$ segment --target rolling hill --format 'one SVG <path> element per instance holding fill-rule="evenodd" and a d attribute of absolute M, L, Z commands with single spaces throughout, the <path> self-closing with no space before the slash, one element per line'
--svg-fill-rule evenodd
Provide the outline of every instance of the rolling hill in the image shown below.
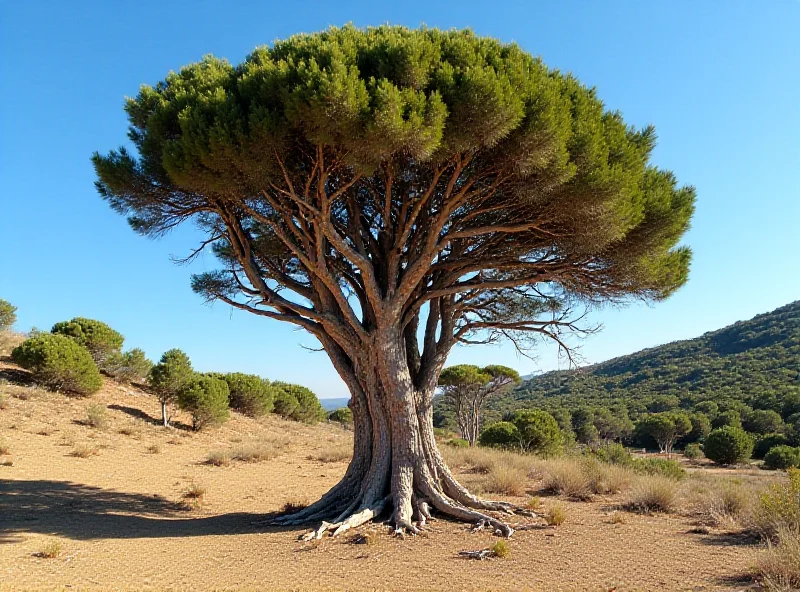
<path fill-rule="evenodd" d="M 528 379 L 515 389 L 493 399 L 488 406 L 495 414 L 503 413 L 520 408 L 543 407 L 563 407 L 572 408 L 583 405 L 606 405 L 623 400 L 638 408 L 662 397 L 677 397 L 684 407 L 701 400 L 737 400 L 757 408 L 779 408 L 788 393 L 800 391 L 800 300 L 775 310 L 689 340 L 679 341 L 648 349 L 576 370 L 549 372 Z"/>

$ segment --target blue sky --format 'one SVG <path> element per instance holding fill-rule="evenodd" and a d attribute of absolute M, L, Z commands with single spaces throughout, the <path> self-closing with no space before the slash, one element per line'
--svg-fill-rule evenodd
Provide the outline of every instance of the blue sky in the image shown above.
<path fill-rule="evenodd" d="M 635 125 L 655 124 L 660 139 L 653 161 L 698 189 L 697 212 L 686 240 L 695 254 L 689 285 L 664 304 L 597 311 L 591 318 L 605 329 L 581 344 L 584 360 L 595 362 L 678 339 L 688 338 L 800 299 L 800 11 L 798 0 L 742 1 L 460 2 L 294 2 L 217 1 L 57 2 L 0 0 L 0 296 L 19 306 L 17 329 L 44 328 L 77 315 L 105 320 L 126 336 L 126 347 L 141 347 L 154 359 L 171 346 L 185 349 L 199 370 L 245 371 L 308 385 L 324 398 L 347 394 L 325 355 L 305 350 L 314 340 L 288 326 L 218 305 L 206 306 L 189 289 L 189 275 L 215 266 L 210 255 L 189 266 L 174 266 L 169 257 L 186 255 L 197 237 L 190 227 L 157 242 L 140 238 L 95 194 L 89 157 L 94 150 L 107 151 L 125 142 L 124 96 L 134 95 L 141 83 L 157 83 L 167 72 L 212 53 L 238 63 L 255 47 L 287 36 L 351 22 L 361 26 L 385 23 L 471 29 L 512 42 L 598 89 L 601 99 Z M 559 367 L 554 347 L 543 347 L 536 362 L 518 356 L 510 346 L 457 348 L 448 363 L 506 363 L 525 373 Z"/>

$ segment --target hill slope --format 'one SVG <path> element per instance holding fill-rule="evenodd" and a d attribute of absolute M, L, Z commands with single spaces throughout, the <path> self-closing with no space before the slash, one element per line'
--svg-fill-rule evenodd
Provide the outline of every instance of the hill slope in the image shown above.
<path fill-rule="evenodd" d="M 613 398 L 647 403 L 664 396 L 677 396 L 684 405 L 707 399 L 730 399 L 742 401 L 750 405 L 758 399 L 760 408 L 778 406 L 785 395 L 800 388 L 800 300 L 775 310 L 689 340 L 673 342 L 577 370 L 546 373 L 527 380 L 517 388 L 491 402 L 491 409 L 502 412 L 525 407 L 578 406 L 610 403 Z"/>

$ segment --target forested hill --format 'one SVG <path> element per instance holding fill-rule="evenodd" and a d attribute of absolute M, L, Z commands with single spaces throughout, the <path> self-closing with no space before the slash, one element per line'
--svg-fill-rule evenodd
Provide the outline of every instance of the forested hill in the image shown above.
<path fill-rule="evenodd" d="M 679 398 L 681 406 L 688 407 L 700 400 L 737 400 L 756 408 L 780 407 L 779 401 L 788 393 L 800 388 L 800 300 L 775 310 L 689 340 L 673 342 L 578 370 L 551 372 L 531 378 L 512 391 L 491 401 L 489 407 L 495 411 L 506 412 L 517 408 L 594 406 L 626 401 L 634 407 L 658 407 L 658 401 Z"/>

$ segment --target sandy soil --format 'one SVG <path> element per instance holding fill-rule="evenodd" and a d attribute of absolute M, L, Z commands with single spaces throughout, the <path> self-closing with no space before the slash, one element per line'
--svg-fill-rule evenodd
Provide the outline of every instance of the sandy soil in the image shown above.
<path fill-rule="evenodd" d="M 310 544 L 297 541 L 302 529 L 275 529 L 259 524 L 267 514 L 279 511 L 286 502 L 312 501 L 336 482 L 346 469 L 346 462 L 323 463 L 312 458 L 318 452 L 348 442 L 351 435 L 335 425 L 305 426 L 271 417 L 259 422 L 236 415 L 223 428 L 199 435 L 180 428 L 166 430 L 154 424 L 160 410 L 154 399 L 138 390 L 107 382 L 102 392 L 88 400 L 6 385 L 7 408 L 0 410 L 0 437 L 8 446 L 13 466 L 0 466 L 0 589 L 7 590 L 568 590 L 730 590 L 751 586 L 742 576 L 751 566 L 758 547 L 738 537 L 718 532 L 692 535 L 690 518 L 625 514 L 625 524 L 612 524 L 608 516 L 618 502 L 611 498 L 579 503 L 543 497 L 544 506 L 560 502 L 568 508 L 568 521 L 560 527 L 517 532 L 510 541 L 511 557 L 478 562 L 460 558 L 459 550 L 485 548 L 497 540 L 490 533 L 470 533 L 465 525 L 445 520 L 435 521 L 423 536 L 398 539 L 377 523 L 359 530 L 374 534 L 372 544 L 354 544 L 349 536 Z M 205 464 L 207 452 L 263 441 L 279 446 L 290 440 L 273 460 L 218 467 Z M 107 404 L 109 427 L 101 431 L 82 424 L 89 403 Z M 192 483 L 205 489 L 202 503 L 194 508 L 183 496 Z M 46 559 L 38 555 L 52 541 L 60 541 L 62 552 L 58 558 Z M 98 452 L 84 459 L 71 454 L 84 445 Z M 8 364 L 0 363 L 0 376 L 11 377 Z"/>

